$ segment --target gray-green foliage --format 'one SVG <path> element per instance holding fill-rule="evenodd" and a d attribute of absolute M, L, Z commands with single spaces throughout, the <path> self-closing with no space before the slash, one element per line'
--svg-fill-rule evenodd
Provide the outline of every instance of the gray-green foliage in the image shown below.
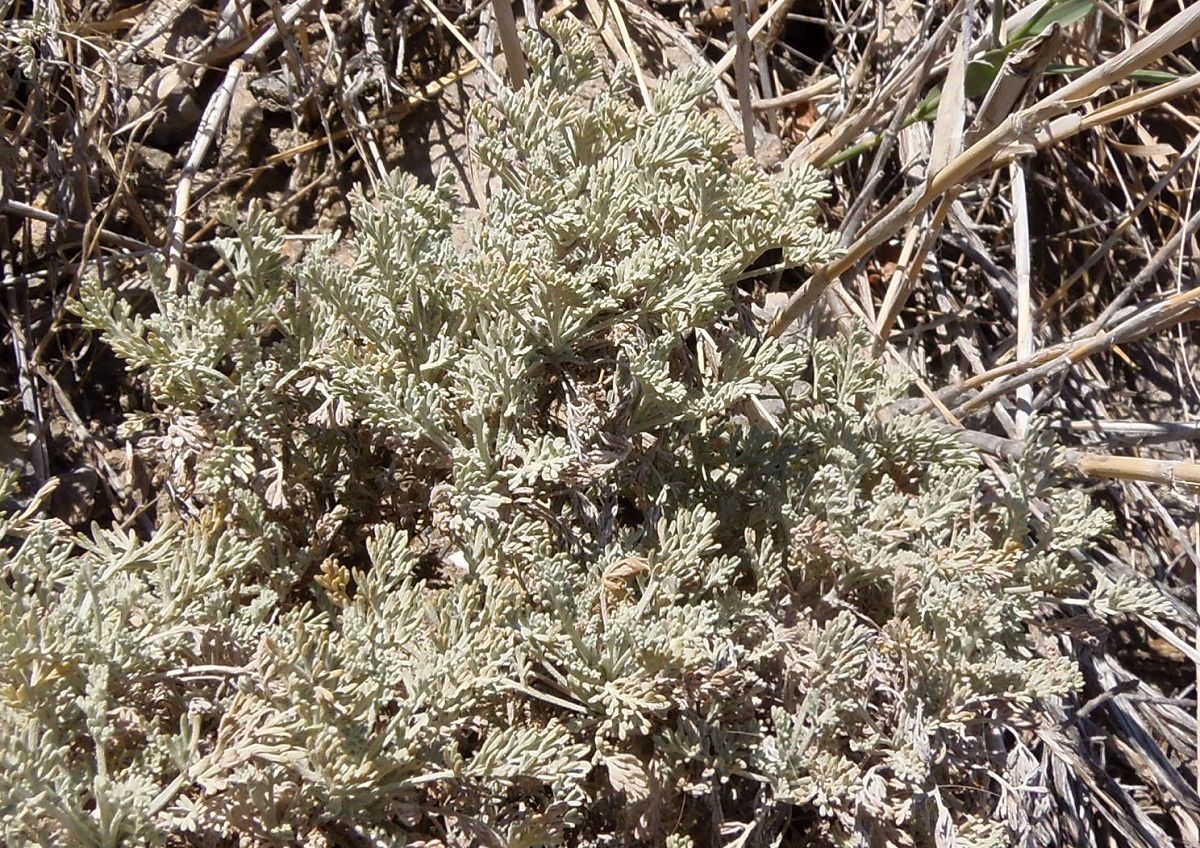
<path fill-rule="evenodd" d="M 149 385 L 155 404 L 126 427 L 189 509 L 172 518 L 165 498 L 153 540 L 96 528 L 85 540 L 27 514 L 9 517 L 0 569 L 0 812 L 8 844 L 159 844 L 172 834 L 273 843 L 512 845 L 716 844 L 742 834 L 767 842 L 786 827 L 817 844 L 928 844 L 956 833 L 960 845 L 1009 845 L 1003 805 L 1026 803 L 1020 792 L 1000 792 L 1006 743 L 1040 721 L 1039 703 L 1077 688 L 1075 668 L 1028 624 L 1083 581 L 1066 552 L 1099 527 L 1079 501 L 1045 486 L 1046 455 L 1033 452 L 1002 488 L 956 440 L 926 421 L 880 414 L 906 387 L 856 344 L 819 342 L 808 348 L 763 338 L 752 316 L 748 269 L 763 256 L 785 268 L 828 258 L 834 241 L 813 222 L 822 184 L 803 167 L 772 180 L 735 153 L 733 133 L 694 105 L 710 80 L 693 72 L 664 83 L 650 113 L 600 76 L 586 36 L 574 25 L 556 24 L 555 39 L 527 42 L 533 83 L 482 108 L 479 156 L 494 178 L 483 213 L 466 222 L 445 182 L 432 189 L 396 174 L 371 202 L 359 199 L 349 242 L 329 238 L 296 267 L 281 260 L 282 231 L 257 209 L 220 246 L 233 283 L 180 295 L 157 281 L 155 314 L 144 318 L 95 281 L 84 287 L 77 310 Z"/>

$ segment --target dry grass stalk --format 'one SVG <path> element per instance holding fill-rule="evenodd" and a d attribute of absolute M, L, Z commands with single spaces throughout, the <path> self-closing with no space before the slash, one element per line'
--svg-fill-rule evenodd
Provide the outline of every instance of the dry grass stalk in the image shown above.
<path fill-rule="evenodd" d="M 1069 429 L 1074 432 L 1095 434 L 1107 439 L 1136 442 L 1142 444 L 1176 441 L 1185 442 L 1200 440 L 1200 424 L 1179 422 L 1155 421 L 1101 420 L 1103 421 L 1073 421 L 1069 423 Z"/>
<path fill-rule="evenodd" d="M 777 17 L 785 12 L 795 0 L 774 0 L 763 15 L 749 28 L 746 35 L 747 43 L 752 42 L 765 30 L 772 25 Z M 716 64 L 713 69 L 714 78 L 718 79 L 731 67 L 737 56 L 738 50 L 736 46 L 724 55 Z"/>
<path fill-rule="evenodd" d="M 999 397 L 1022 386 L 1045 379 L 1071 367 L 1101 351 L 1165 329 L 1190 313 L 1200 299 L 1200 286 L 1180 293 L 1135 314 L 1107 331 L 1045 349 L 1026 360 L 1015 362 L 970 379 L 946 392 L 952 397 L 979 386 L 987 386 L 976 395 L 956 408 L 956 414 L 963 415 L 979 409 Z"/>
<path fill-rule="evenodd" d="M 994 158 L 1016 141 L 1034 133 L 1037 129 L 1064 113 L 1080 106 L 1100 90 L 1149 65 L 1200 35 L 1200 6 L 1194 6 L 1179 13 L 1166 24 L 1093 70 L 1027 108 L 1014 113 L 970 147 L 931 175 L 926 185 L 894 203 L 840 258 L 818 270 L 775 319 L 769 331 L 776 338 L 801 314 L 810 308 L 832 280 L 847 272 L 868 253 L 890 238 L 940 198 L 987 168 Z"/>
<path fill-rule="evenodd" d="M 279 27 L 273 23 L 230 65 L 220 86 L 209 101 L 191 146 L 175 191 L 171 220 L 166 250 L 169 280 L 174 288 L 179 289 L 182 284 L 182 265 L 187 215 L 190 207 L 192 185 L 202 162 L 210 149 L 228 109 L 236 86 L 244 68 L 258 57 L 281 36 Z M 306 12 L 313 0 L 298 0 L 287 7 L 282 16 L 283 22 L 290 26 Z"/>
<path fill-rule="evenodd" d="M 0 201 L 0 213 L 14 215 L 40 221 L 56 226 L 79 228 L 83 226 L 72 221 L 64 221 L 60 216 L 29 204 L 3 197 Z M 145 242 L 100 227 L 95 232 L 98 239 L 103 243 L 133 251 L 153 251 L 155 247 Z"/>
<path fill-rule="evenodd" d="M 484 60 L 471 40 L 451 21 L 445 15 L 433 0 L 422 0 L 423 5 L 468 53 L 478 66 L 489 78 L 494 84 L 502 84 L 502 80 L 489 63 Z M 523 53 L 520 53 L 519 41 L 518 39 L 517 49 L 521 56 L 522 68 L 523 70 Z M 511 6 L 508 6 L 508 14 L 512 16 Z M 515 20 L 512 27 L 515 34 Z"/>
<path fill-rule="evenodd" d="M 1028 143 L 1010 145 L 996 155 L 995 164 L 1002 164 L 1020 156 L 1060 143 L 1077 134 L 1145 111 L 1173 100 L 1183 98 L 1200 90 L 1200 72 L 1121 99 L 1081 116 L 1072 114 L 1059 117 L 1037 131 Z"/>
<path fill-rule="evenodd" d="M 752 157 L 755 153 L 756 140 L 755 135 L 755 118 L 753 112 L 753 97 L 751 89 L 751 48 L 746 8 L 744 0 L 730 0 L 734 25 L 735 67 L 735 76 L 737 95 L 742 121 L 742 132 L 746 155 Z"/>
<path fill-rule="evenodd" d="M 1069 461 L 1077 467 L 1080 472 L 1088 476 L 1110 479 L 1137 480 L 1173 485 L 1181 483 L 1200 486 L 1200 464 L 1193 462 L 1156 460 L 1133 457 L 1093 454 L 1068 450 L 1066 454 Z"/>
<path fill-rule="evenodd" d="M 526 64 L 513 10 L 511 0 L 492 0 L 492 6 L 510 79 L 514 88 L 519 89 L 523 87 L 527 74 Z"/>
<path fill-rule="evenodd" d="M 18 392 L 21 406 L 24 411 L 24 429 L 34 480 L 39 488 L 47 483 L 49 468 L 49 455 L 46 444 L 47 426 L 40 399 L 33 382 L 27 337 L 28 311 L 19 294 L 26 287 L 16 277 L 10 264 L 6 261 L 2 267 L 3 273 L 2 278 L 8 301 L 5 317 L 8 323 L 14 359 L 17 370 Z"/>
<path fill-rule="evenodd" d="M 1166 461 L 1127 456 L 1105 454 L 1071 449 L 1063 452 L 1063 458 L 1069 466 L 1082 475 L 1102 479 L 1134 480 L 1172 485 L 1183 484 L 1200 486 L 1200 463 L 1181 461 Z M 963 429 L 957 434 L 965 443 L 998 457 L 1014 459 L 1020 456 L 1024 449 L 1023 440 L 1007 439 L 982 432 Z"/>
<path fill-rule="evenodd" d="M 1026 166 L 1022 161 L 1010 165 L 1012 189 L 1014 255 L 1016 268 L 1015 273 L 1017 285 L 1017 360 L 1022 361 L 1032 358 L 1034 351 L 1030 214 L 1026 182 Z M 1032 386 L 1024 386 L 1017 389 L 1016 435 L 1020 438 L 1025 438 L 1032 410 L 1033 396 Z"/>
<path fill-rule="evenodd" d="M 608 0 L 608 5 L 612 15 L 612 19 L 618 30 L 624 49 L 635 75 L 645 108 L 653 113 L 653 101 L 643 68 L 638 55 L 638 50 L 632 38 L 621 10 L 618 0 Z"/>
<path fill-rule="evenodd" d="M 802 104 L 821 96 L 828 94 L 837 89 L 839 82 L 835 77 L 829 76 L 820 79 L 798 90 L 774 97 L 756 100 L 753 104 L 753 108 L 757 111 L 766 111 L 774 109 L 782 109 Z"/>

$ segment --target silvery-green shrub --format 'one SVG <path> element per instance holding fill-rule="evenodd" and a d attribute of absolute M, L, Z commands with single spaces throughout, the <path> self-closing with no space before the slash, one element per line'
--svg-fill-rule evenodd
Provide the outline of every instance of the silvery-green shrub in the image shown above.
<path fill-rule="evenodd" d="M 324 239 L 297 265 L 282 259 L 283 231 L 255 208 L 217 245 L 229 273 L 176 293 L 153 268 L 154 310 L 136 310 L 93 279 L 75 307 L 148 387 L 153 403 L 124 426 L 157 473 L 162 496 L 153 539 L 106 527 L 77 537 L 27 511 L 7 517 L 0 567 L 0 812 L 6 844 L 194 844 L 495 845 L 768 844 L 785 831 L 806 844 L 924 845 L 950 834 L 962 845 L 1012 845 L 1005 811 L 1034 797 L 1003 789 L 1011 744 L 1043 720 L 1040 706 L 1079 687 L 1075 666 L 1031 625 L 1084 578 L 1066 552 L 1102 528 L 1083 502 L 1046 484 L 1047 453 L 1035 450 L 1001 482 L 948 432 L 923 419 L 881 414 L 907 387 L 856 341 L 781 342 L 765 337 L 754 311 L 756 273 L 819 264 L 834 252 L 834 239 L 815 222 L 823 182 L 805 167 L 770 178 L 736 152 L 733 132 L 697 106 L 712 80 L 694 71 L 665 80 L 648 110 L 606 79 L 581 28 L 562 22 L 526 44 L 533 80 L 521 91 L 500 91 L 478 110 L 488 191 L 472 211 L 458 207 L 450 179 L 429 188 L 400 173 L 356 205 L 352 234 Z"/>

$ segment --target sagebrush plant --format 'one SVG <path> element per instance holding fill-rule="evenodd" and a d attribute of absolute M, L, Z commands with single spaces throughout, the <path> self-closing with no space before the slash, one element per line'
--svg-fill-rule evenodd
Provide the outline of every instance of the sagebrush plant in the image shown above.
<path fill-rule="evenodd" d="M 952 835 L 963 845 L 1009 845 L 1043 787 L 1019 785 L 1010 751 L 1043 720 L 1040 705 L 1079 687 L 1076 670 L 1035 623 L 1085 579 L 1068 552 L 1104 528 L 1083 499 L 1049 485 L 1050 450 L 1031 449 L 1001 484 L 948 432 L 923 419 L 881 414 L 907 387 L 859 342 L 782 343 L 764 336 L 752 310 L 754 269 L 812 265 L 830 257 L 835 241 L 814 222 L 822 181 L 804 167 L 771 179 L 736 152 L 733 132 L 696 106 L 712 81 L 696 71 L 663 82 L 651 109 L 638 108 L 622 82 L 606 80 L 580 25 L 562 21 L 526 43 L 532 82 L 481 105 L 479 157 L 493 177 L 481 211 L 458 209 L 448 180 L 431 189 L 400 173 L 356 207 L 352 235 L 323 241 L 297 266 L 281 259 L 283 231 L 256 209 L 219 246 L 234 282 L 178 294 L 155 274 L 156 312 L 143 317 L 93 279 L 75 308 L 146 381 L 155 404 L 125 425 L 165 484 L 153 539 L 102 527 L 77 538 L 28 509 L 7 519 L 0 585 L 0 810 L 7 844 L 214 844 L 233 836 L 253 844 L 491 845 L 766 844 L 785 831 L 806 844 L 921 845 Z"/>

